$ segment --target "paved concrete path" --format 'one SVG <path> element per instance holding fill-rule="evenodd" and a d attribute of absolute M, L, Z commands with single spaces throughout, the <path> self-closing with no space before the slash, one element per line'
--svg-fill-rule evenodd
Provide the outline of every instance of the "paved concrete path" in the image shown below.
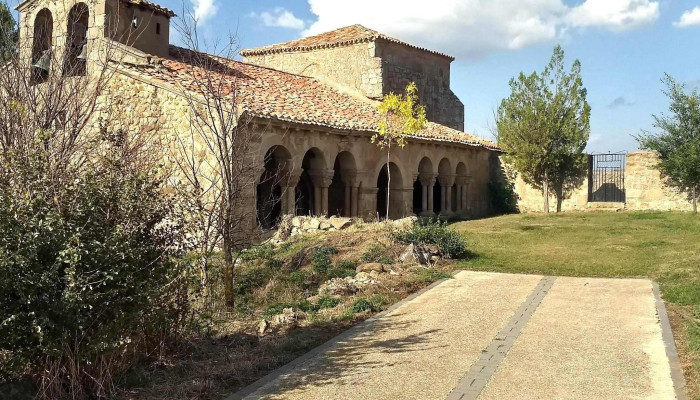
<path fill-rule="evenodd" d="M 553 277 L 472 272 L 460 272 L 452 279 L 444 281 L 343 334 L 337 338 L 233 395 L 228 399 L 477 399 L 666 399 L 683 398 L 682 381 L 671 340 L 664 340 L 665 309 L 658 313 L 663 317 L 660 324 L 652 283 L 647 280 L 625 280 Z"/>

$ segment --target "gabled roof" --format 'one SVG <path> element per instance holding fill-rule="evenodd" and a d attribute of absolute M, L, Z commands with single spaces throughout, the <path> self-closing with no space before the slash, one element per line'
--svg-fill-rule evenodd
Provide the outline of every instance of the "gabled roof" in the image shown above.
<path fill-rule="evenodd" d="M 243 50 L 239 53 L 243 56 L 261 55 L 265 54 L 302 51 L 350 45 L 363 42 L 369 42 L 377 40 L 384 40 L 424 51 L 454 60 L 452 56 L 410 44 L 400 40 L 390 37 L 379 32 L 365 27 L 361 25 L 356 24 L 317 35 L 272 45 Z"/>
<path fill-rule="evenodd" d="M 173 11 L 165 7 L 163 7 L 157 4 L 147 0 L 120 0 L 126 3 L 133 4 L 165 15 L 170 18 L 177 16 Z"/>
<path fill-rule="evenodd" d="M 199 94 L 207 94 L 202 83 L 208 72 L 199 67 L 200 63 L 192 62 L 197 57 L 207 57 L 208 62 L 215 66 L 211 75 L 217 88 L 222 87 L 221 96 L 237 96 L 236 102 L 247 112 L 254 116 L 275 120 L 326 127 L 339 130 L 366 132 L 370 133 L 375 132 L 380 118 L 376 102 L 363 97 L 355 97 L 325 84 L 313 78 L 287 73 L 268 68 L 195 52 L 171 46 L 169 58 L 163 60 L 161 66 L 124 64 L 122 68 L 129 72 L 157 82 L 161 82 Z M 422 139 L 458 143 L 498 150 L 496 145 L 472 135 L 430 122 L 425 130 L 413 136 Z"/>

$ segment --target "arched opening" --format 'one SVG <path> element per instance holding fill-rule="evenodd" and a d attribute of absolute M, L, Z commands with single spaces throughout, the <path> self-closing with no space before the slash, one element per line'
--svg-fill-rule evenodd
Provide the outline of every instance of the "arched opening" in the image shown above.
<path fill-rule="evenodd" d="M 425 214 L 430 211 L 430 206 L 429 201 L 432 196 L 429 196 L 428 191 L 431 189 L 429 185 L 433 178 L 433 165 L 431 160 L 427 157 L 423 157 L 418 166 L 418 174 L 413 184 L 413 210 L 416 215 Z"/>
<path fill-rule="evenodd" d="M 37 15 L 34 21 L 32 55 L 32 83 L 40 83 L 48 80 L 49 72 L 51 67 L 52 53 L 53 25 L 53 18 L 51 12 L 47 9 L 42 9 Z"/>
<path fill-rule="evenodd" d="M 377 178 L 377 212 L 380 219 L 385 219 L 387 212 L 387 202 L 389 205 L 389 219 L 397 219 L 403 217 L 403 201 L 402 197 L 403 181 L 400 170 L 396 164 L 390 162 L 388 173 L 386 164 L 383 166 Z M 389 185 L 389 174 L 392 176 Z M 387 191 L 388 186 L 390 190 Z"/>
<path fill-rule="evenodd" d="M 84 3 L 76 3 L 70 10 L 68 16 L 66 52 L 64 64 L 64 75 L 69 76 L 84 76 L 86 73 L 87 41 L 87 33 L 89 21 L 89 11 L 88 6 Z"/>
<path fill-rule="evenodd" d="M 352 194 L 353 175 L 356 171 L 356 165 L 355 160 L 350 152 L 345 151 L 338 154 L 334 163 L 334 172 L 328 195 L 329 209 L 329 215 L 347 216 L 351 216 Z"/>
<path fill-rule="evenodd" d="M 325 165 L 321 151 L 315 147 L 306 152 L 302 161 L 302 172 L 298 183 L 295 189 L 295 211 L 297 215 L 316 215 L 321 213 L 320 208 L 320 198 L 321 194 L 320 187 L 314 182 L 318 181 L 318 175 L 323 172 Z"/>
<path fill-rule="evenodd" d="M 264 159 L 264 170 L 259 180 L 256 190 L 256 213 L 258 223 L 262 229 L 270 229 L 276 226 L 282 214 L 283 208 L 283 192 L 280 184 L 287 174 L 291 157 L 288 151 L 283 146 L 274 146 L 266 152 Z"/>

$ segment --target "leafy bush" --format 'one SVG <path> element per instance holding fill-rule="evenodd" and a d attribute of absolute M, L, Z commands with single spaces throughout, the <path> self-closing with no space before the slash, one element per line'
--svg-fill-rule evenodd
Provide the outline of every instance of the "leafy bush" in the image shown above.
<path fill-rule="evenodd" d="M 382 310 L 384 305 L 388 303 L 387 296 L 383 295 L 376 294 L 369 298 L 361 298 L 356 300 L 351 307 L 354 313 L 357 313 L 365 311 L 377 312 Z"/>
<path fill-rule="evenodd" d="M 448 227 L 446 223 L 441 222 L 438 220 L 429 220 L 424 222 L 417 221 L 409 230 L 394 232 L 393 235 L 394 239 L 407 244 L 433 244 L 437 246 L 446 257 L 456 259 L 466 258 L 470 255 L 465 242 L 460 233 Z"/>
<path fill-rule="evenodd" d="M 27 374 L 51 374 L 53 393 L 76 398 L 88 393 L 104 393 L 111 385 L 110 377 L 138 352 L 129 350 L 162 339 L 164 334 L 178 327 L 179 317 L 185 308 L 181 288 L 181 265 L 175 262 L 180 233 L 173 201 L 164 191 L 165 183 L 152 172 L 140 172 L 126 167 L 117 159 L 99 160 L 57 185 L 50 181 L 43 162 L 39 159 L 21 168 L 15 165 L 12 170 L 0 168 L 0 321 L 1 353 L 0 381 L 20 378 Z"/>
<path fill-rule="evenodd" d="M 273 245 L 268 243 L 252 246 L 251 247 L 241 252 L 240 257 L 243 261 L 266 260 L 270 260 L 275 258 L 276 251 Z"/>
<path fill-rule="evenodd" d="M 287 281 L 296 286 L 303 287 L 309 279 L 310 272 L 303 270 L 299 270 L 291 272 L 287 276 Z"/>
<path fill-rule="evenodd" d="M 332 246 L 321 246 L 313 251 L 312 256 L 312 265 L 315 271 L 320 274 L 326 273 L 332 266 L 330 256 L 338 252 L 337 248 Z"/>
<path fill-rule="evenodd" d="M 234 280 L 234 292 L 236 296 L 243 296 L 250 293 L 251 290 L 266 285 L 272 276 L 270 269 L 258 267 L 253 267 L 238 274 Z"/>
<path fill-rule="evenodd" d="M 512 214 L 518 212 L 518 205 L 517 207 L 518 196 L 514 189 L 513 185 L 507 182 L 501 183 L 490 182 L 488 185 L 488 190 L 493 212 L 500 215 L 503 214 Z"/>
<path fill-rule="evenodd" d="M 356 273 L 356 268 L 358 263 L 354 261 L 342 261 L 336 266 L 332 268 L 327 271 L 327 278 L 329 279 L 338 278 L 342 278 L 354 276 Z"/>
<path fill-rule="evenodd" d="M 373 244 L 365 251 L 361 257 L 361 261 L 364 263 L 378 262 L 382 256 L 384 251 L 385 251 L 385 247 L 381 245 L 377 244 Z"/>

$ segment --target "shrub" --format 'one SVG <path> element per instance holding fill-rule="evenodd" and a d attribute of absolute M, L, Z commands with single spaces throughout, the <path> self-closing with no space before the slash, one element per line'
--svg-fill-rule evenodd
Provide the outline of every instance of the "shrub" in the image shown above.
<path fill-rule="evenodd" d="M 382 310 L 384 305 L 388 303 L 387 297 L 383 295 L 376 294 L 369 298 L 362 298 L 358 299 L 353 303 L 352 308 L 353 312 L 357 313 L 365 311 L 377 312 Z"/>
<path fill-rule="evenodd" d="M 517 207 L 518 196 L 514 189 L 513 185 L 507 182 L 501 183 L 490 182 L 488 185 L 488 190 L 493 212 L 497 214 L 512 214 L 518 212 L 518 205 Z"/>
<path fill-rule="evenodd" d="M 382 256 L 384 251 L 385 251 L 385 247 L 378 244 L 373 244 L 365 251 L 361 257 L 361 261 L 364 263 L 378 262 Z"/>
<path fill-rule="evenodd" d="M 340 303 L 340 299 L 330 296 L 321 296 L 316 303 L 316 310 L 324 309 L 329 308 L 333 308 L 335 307 Z"/>
<path fill-rule="evenodd" d="M 275 258 L 276 251 L 273 245 L 268 243 L 252 246 L 245 250 L 240 253 L 240 257 L 243 261 L 266 260 L 270 260 Z"/>
<path fill-rule="evenodd" d="M 337 266 L 332 268 L 327 271 L 327 278 L 329 279 L 338 278 L 342 278 L 354 276 L 356 273 L 356 268 L 358 264 L 356 261 L 341 261 Z"/>
<path fill-rule="evenodd" d="M 291 272 L 287 276 L 287 281 L 296 286 L 303 287 L 309 279 L 309 272 L 304 270 L 299 270 Z"/>
<path fill-rule="evenodd" d="M 407 244 L 435 244 L 447 258 L 459 259 L 468 257 L 470 254 L 467 249 L 466 243 L 460 233 L 448 227 L 446 223 L 443 223 L 438 220 L 431 220 L 424 222 L 416 222 L 409 230 L 394 232 L 393 235 L 394 239 Z"/>
<path fill-rule="evenodd" d="M 50 397 L 89 397 L 111 390 L 111 378 L 137 354 L 136 347 L 161 340 L 178 328 L 185 302 L 182 293 L 181 265 L 176 262 L 180 232 L 173 199 L 164 193 L 165 182 L 152 172 L 140 172 L 124 166 L 117 160 L 98 160 L 59 185 L 52 185 L 42 170 L 42 160 L 27 164 L 25 170 L 13 167 L 12 174 L 0 167 L 0 322 L 1 347 L 0 380 L 20 379 L 24 375 L 43 376 L 43 382 L 51 381 Z"/>
<path fill-rule="evenodd" d="M 243 296 L 249 294 L 251 290 L 265 285 L 273 275 L 269 269 L 260 267 L 253 267 L 238 274 L 234 280 L 234 292 L 236 296 Z"/>
<path fill-rule="evenodd" d="M 312 265 L 315 271 L 320 274 L 326 273 L 332 266 L 330 256 L 338 252 L 337 248 L 332 246 L 321 246 L 313 251 L 312 258 Z"/>

